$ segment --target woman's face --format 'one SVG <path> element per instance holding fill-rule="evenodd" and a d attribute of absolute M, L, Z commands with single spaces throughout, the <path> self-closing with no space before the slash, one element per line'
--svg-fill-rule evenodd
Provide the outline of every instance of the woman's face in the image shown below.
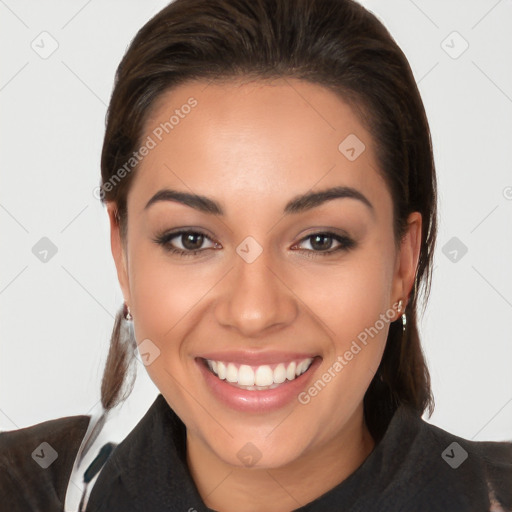
<path fill-rule="evenodd" d="M 122 289 L 133 316 L 136 336 L 149 376 L 187 427 L 188 434 L 215 456 L 230 464 L 275 467 L 284 465 L 347 436 L 360 435 L 362 428 L 362 400 L 382 357 L 390 322 L 399 318 L 396 302 L 406 298 L 413 282 L 418 255 L 421 217 L 412 213 L 408 233 L 397 250 L 394 242 L 391 194 L 378 172 L 373 140 L 346 103 L 324 87 L 293 79 L 282 80 L 220 83 L 190 82 L 162 95 L 145 126 L 139 165 L 127 201 L 128 220 L 126 246 L 121 245 L 112 204 L 108 207 L 112 225 L 112 245 Z"/>

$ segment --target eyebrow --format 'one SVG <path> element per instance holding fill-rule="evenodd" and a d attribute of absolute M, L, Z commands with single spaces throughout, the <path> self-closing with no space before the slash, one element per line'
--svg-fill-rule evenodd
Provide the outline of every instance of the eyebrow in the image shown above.
<path fill-rule="evenodd" d="M 349 198 L 358 200 L 368 207 L 372 214 L 376 213 L 372 204 L 360 191 L 352 187 L 338 186 L 315 192 L 309 192 L 303 195 L 297 196 L 288 202 L 283 211 L 285 215 L 301 213 L 319 206 L 328 201 L 341 198 Z M 166 188 L 159 191 L 153 195 L 144 207 L 145 211 L 152 205 L 158 202 L 165 201 L 170 201 L 179 203 L 188 206 L 204 213 L 222 216 L 224 215 L 224 211 L 221 205 L 216 201 L 205 196 L 178 191 Z"/>

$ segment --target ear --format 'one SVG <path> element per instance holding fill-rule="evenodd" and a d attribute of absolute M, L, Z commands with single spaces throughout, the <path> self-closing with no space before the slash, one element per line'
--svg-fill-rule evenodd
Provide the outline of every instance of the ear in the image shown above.
<path fill-rule="evenodd" d="M 418 212 L 412 212 L 407 219 L 407 229 L 400 243 L 400 249 L 397 256 L 393 281 L 393 289 L 392 294 L 393 300 L 393 304 L 402 299 L 404 310 L 407 305 L 409 296 L 413 288 L 421 247 L 422 223 L 422 215 Z"/>
<path fill-rule="evenodd" d="M 117 205 L 114 203 L 108 203 L 107 208 L 110 224 L 110 230 L 111 250 L 115 262 L 118 278 L 123 295 L 126 302 L 129 306 L 131 303 L 130 290 L 129 283 L 126 251 L 121 238 L 120 225 L 117 214 Z"/>

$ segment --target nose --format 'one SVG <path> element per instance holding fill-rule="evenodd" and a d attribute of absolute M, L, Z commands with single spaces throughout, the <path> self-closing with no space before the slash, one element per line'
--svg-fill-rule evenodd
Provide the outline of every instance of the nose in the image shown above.
<path fill-rule="evenodd" d="M 255 337 L 266 335 L 269 331 L 285 327 L 293 323 L 298 314 L 298 306 L 294 294 L 268 256 L 268 251 L 264 251 L 254 262 L 249 263 L 237 255 L 235 256 L 234 267 L 223 281 L 221 291 L 215 306 L 215 318 L 224 327 L 237 330 L 242 337 Z"/>

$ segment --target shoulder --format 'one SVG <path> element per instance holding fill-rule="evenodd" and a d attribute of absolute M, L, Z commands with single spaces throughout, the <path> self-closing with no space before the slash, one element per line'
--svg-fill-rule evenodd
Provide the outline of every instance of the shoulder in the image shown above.
<path fill-rule="evenodd" d="M 473 442 L 469 441 L 468 446 L 469 450 L 479 459 L 486 480 L 490 503 L 494 506 L 491 510 L 501 511 L 498 505 L 503 506 L 505 510 L 512 511 L 512 441 L 502 442 Z"/>
<path fill-rule="evenodd" d="M 7 499 L 8 509 L 13 512 L 33 510 L 61 510 L 68 481 L 75 458 L 90 421 L 90 416 L 81 415 L 54 419 L 17 430 L 0 432 L 0 496 Z M 27 489 L 32 490 L 27 495 Z"/>
<path fill-rule="evenodd" d="M 418 411 L 404 405 L 395 412 L 382 441 L 376 447 L 367 474 L 373 478 L 372 497 L 382 503 L 381 510 L 414 510 L 418 512 L 468 512 L 478 510 L 484 512 L 512 512 L 512 442 L 508 440 L 498 442 L 469 440 L 447 431 L 423 419 Z"/>
<path fill-rule="evenodd" d="M 422 419 L 425 443 L 430 449 L 433 462 L 432 469 L 435 473 L 434 480 L 441 481 L 454 495 L 465 496 L 470 503 L 482 503 L 490 512 L 512 511 L 512 440 L 500 441 L 476 441 L 465 439 L 426 422 Z"/>

